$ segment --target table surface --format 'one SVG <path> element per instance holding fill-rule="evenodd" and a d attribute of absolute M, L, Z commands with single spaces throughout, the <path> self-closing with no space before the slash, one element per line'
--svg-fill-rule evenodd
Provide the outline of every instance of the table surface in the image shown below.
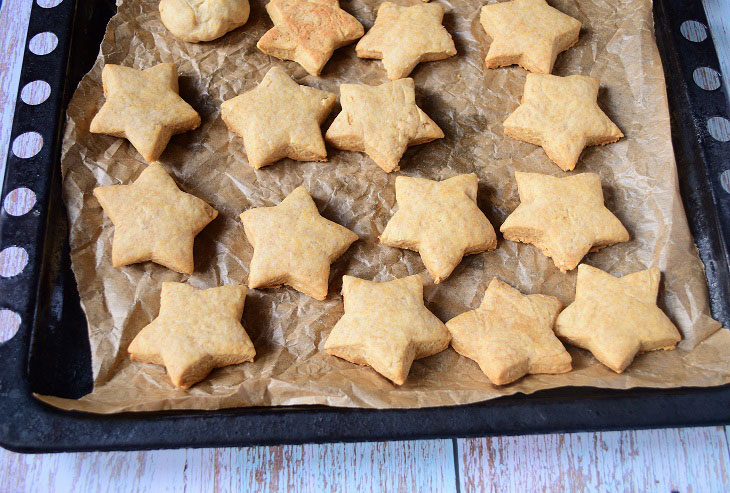
<path fill-rule="evenodd" d="M 0 492 L 40 491 L 109 492 L 134 491 L 359 491 L 532 491 L 536 490 L 665 491 L 730 491 L 730 426 L 636 431 L 538 435 L 534 436 L 266 447 L 129 452 L 22 455 L 0 449 Z M 0 0 L 0 157 L 0 186 L 2 179 L 31 4 L 31 0 Z M 705 0 L 705 9 L 718 50 L 725 81 L 730 79 L 730 0 Z M 54 0 L 38 0 L 42 5 Z"/>

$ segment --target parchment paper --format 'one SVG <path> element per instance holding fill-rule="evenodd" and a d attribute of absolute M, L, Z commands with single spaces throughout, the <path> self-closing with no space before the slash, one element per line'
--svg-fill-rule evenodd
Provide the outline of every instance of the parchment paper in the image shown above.
<path fill-rule="evenodd" d="M 228 131 L 220 117 L 220 102 L 255 87 L 272 65 L 280 65 L 301 83 L 338 93 L 340 83 L 378 84 L 387 80 L 381 62 L 356 58 L 353 45 L 336 51 L 320 78 L 309 76 L 296 63 L 269 58 L 254 46 L 271 24 L 260 0 L 254 0 L 249 23 L 217 41 L 196 45 L 175 40 L 160 24 L 156 0 L 123 0 L 109 25 L 96 64 L 80 84 L 69 106 L 62 160 L 73 266 L 89 328 L 95 390 L 80 400 L 40 397 L 54 406 L 103 413 L 187 408 L 210 409 L 238 406 L 320 404 L 357 407 L 414 407 L 461 404 L 560 386 L 635 387 L 711 386 L 730 382 L 730 333 L 710 317 L 706 280 L 689 230 L 678 190 L 662 68 L 654 40 L 650 2 L 644 0 L 578 1 L 557 0 L 550 3 L 584 23 L 577 45 L 557 58 L 555 75 L 588 74 L 602 81 L 599 104 L 627 136 L 618 143 L 586 149 L 575 172 L 594 171 L 602 176 L 607 205 L 629 229 L 631 241 L 588 255 L 585 261 L 618 276 L 657 265 L 664 273 L 659 303 L 685 336 L 678 350 L 641 355 L 621 376 L 601 365 L 586 351 L 571 348 L 575 370 L 569 374 L 529 376 L 505 387 L 493 387 L 475 363 L 449 350 L 414 363 L 405 386 L 394 386 L 372 370 L 327 355 L 322 348 L 331 329 L 343 312 L 340 290 L 343 273 L 380 282 L 416 273 L 424 278 L 426 305 L 444 321 L 478 305 L 491 278 L 496 276 L 525 292 L 556 295 L 566 304 L 573 300 L 576 272 L 561 274 L 534 246 L 499 240 L 498 250 L 466 257 L 446 281 L 434 286 L 417 253 L 381 246 L 376 238 L 396 209 L 394 182 L 397 173 L 387 175 L 363 154 L 329 149 L 329 163 L 283 161 L 255 172 L 247 163 L 241 140 Z M 130 362 L 126 348 L 137 332 L 158 314 L 161 282 L 182 281 L 201 288 L 246 282 L 252 251 L 237 215 L 247 208 L 276 205 L 299 184 L 306 185 L 324 216 L 357 232 L 361 238 L 333 265 L 328 299 L 321 303 L 289 288 L 249 291 L 243 321 L 257 349 L 256 362 L 219 369 L 189 391 L 173 389 L 161 366 Z M 130 183 L 147 166 L 126 140 L 88 133 L 89 123 L 104 101 L 100 79 L 103 64 L 112 63 L 143 69 L 162 62 L 175 62 L 179 66 L 181 95 L 202 114 L 201 128 L 173 138 L 161 160 L 183 189 L 211 203 L 221 214 L 195 239 L 195 274 L 187 277 L 148 262 L 115 270 L 110 261 L 113 226 L 91 194 L 95 186 Z M 421 64 L 413 71 L 419 104 L 447 134 L 445 139 L 411 148 L 402 159 L 400 174 L 440 180 L 470 171 L 479 174 L 479 205 L 497 229 L 519 202 L 513 174 L 516 169 L 565 176 L 540 148 L 503 136 L 502 122 L 519 104 L 526 72 L 518 67 L 486 70 L 482 67 L 488 41 L 478 22 L 480 0 L 448 1 L 444 24 L 454 38 L 459 55 L 446 60 Z M 341 5 L 369 28 L 375 19 L 376 1 L 344 0 Z"/>

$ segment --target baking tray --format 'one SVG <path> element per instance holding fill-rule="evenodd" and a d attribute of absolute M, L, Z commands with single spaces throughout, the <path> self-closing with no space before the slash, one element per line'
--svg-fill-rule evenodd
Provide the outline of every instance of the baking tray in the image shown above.
<path fill-rule="evenodd" d="M 47 81 L 52 88 L 50 99 L 34 107 L 21 102 L 19 90 L 11 141 L 24 132 L 35 131 L 42 136 L 44 145 L 37 155 L 22 160 L 9 152 L 1 199 L 19 186 L 34 190 L 38 202 L 28 214 L 16 217 L 0 211 L 0 247 L 17 246 L 27 250 L 29 262 L 20 275 L 0 279 L 0 309 L 10 309 L 22 317 L 18 333 L 0 348 L 0 446 L 19 452 L 146 449 L 186 447 L 262 445 L 290 443 L 411 439 L 730 424 L 730 386 L 707 388 L 606 390 L 582 387 L 572 387 L 506 397 L 472 405 L 406 410 L 370 410 L 313 406 L 250 408 L 196 412 L 186 411 L 98 415 L 58 410 L 33 399 L 32 392 L 78 398 L 92 389 L 87 329 L 70 264 L 66 216 L 61 197 L 60 155 L 65 107 L 80 78 L 93 65 L 106 23 L 116 7 L 108 0 L 65 0 L 50 9 L 33 4 L 27 38 L 49 30 L 59 37 L 55 51 L 41 57 L 26 50 L 19 88 L 38 79 Z M 719 73 L 719 65 L 708 30 L 698 26 L 685 32 L 701 42 L 691 42 L 682 35 L 681 23 L 689 19 L 708 26 L 700 1 L 656 0 L 654 8 L 656 35 L 666 74 L 672 121 L 672 135 L 687 213 L 707 275 L 713 316 L 730 327 L 730 194 L 723 189 L 722 176 L 730 184 L 730 142 L 715 141 L 707 129 L 708 117 L 729 115 L 725 89 L 704 90 L 693 81 L 696 67 L 709 67 Z"/>

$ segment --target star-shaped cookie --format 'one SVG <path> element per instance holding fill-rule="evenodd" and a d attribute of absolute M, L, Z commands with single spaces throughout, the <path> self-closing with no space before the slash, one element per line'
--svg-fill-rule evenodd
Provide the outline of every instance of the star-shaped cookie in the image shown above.
<path fill-rule="evenodd" d="M 525 295 L 494 277 L 486 290 L 482 303 L 477 309 L 466 312 L 448 321 L 446 326 L 452 336 L 451 345 L 460 354 L 477 362 L 490 381 L 496 385 L 506 385 L 526 375 L 539 373 L 556 374 L 570 371 L 572 358 L 553 332 L 553 326 L 562 306 L 556 297 L 538 294 Z"/>
<path fill-rule="evenodd" d="M 399 385 L 404 383 L 414 360 L 427 357 L 442 351 L 448 347 L 450 336 L 443 323 L 423 305 L 423 284 L 417 275 L 391 281 L 379 283 L 344 275 L 343 280 L 344 314 L 334 327 L 325 344 L 325 350 L 330 354 L 360 365 L 368 365 L 385 377 Z"/>
<path fill-rule="evenodd" d="M 340 8 L 338 0 L 271 0 L 265 7 L 274 24 L 273 28 L 266 32 L 256 45 L 264 53 L 285 60 L 292 60 L 298 63 L 311 75 L 318 75 L 335 50 L 354 41 L 363 35 L 365 29 L 354 17 Z"/>
<path fill-rule="evenodd" d="M 346 228 L 324 218 L 320 215 L 314 202 L 304 186 L 300 186 L 292 192 L 278 206 L 249 209 L 241 214 L 241 218 L 247 238 L 254 248 L 254 253 L 251 261 L 248 283 L 250 288 L 263 288 L 287 285 L 307 295 L 322 301 L 327 297 L 330 268 L 330 264 L 344 253 L 359 236 Z"/>
<path fill-rule="evenodd" d="M 413 79 L 405 78 L 375 86 L 355 84 L 341 84 L 340 89 L 342 111 L 335 119 L 324 136 L 327 142 L 339 149 L 364 152 L 370 157 L 386 172 L 391 172 L 399 169 L 399 162 L 407 147 L 425 143 L 444 137 L 443 131 L 416 105 Z"/>
<path fill-rule="evenodd" d="M 499 229 L 507 240 L 533 244 L 554 261 L 555 265 L 563 272 L 574 269 L 589 251 L 596 251 L 619 242 L 629 241 L 629 233 L 618 219 L 604 205 L 600 177 L 593 173 L 585 173 L 559 178 L 537 173 L 514 172 L 521 203 L 507 218 Z"/>
<path fill-rule="evenodd" d="M 159 7 L 161 21 L 173 36 L 184 41 L 194 43 L 209 41 L 219 38 L 228 32 L 245 24 L 249 17 L 250 7 L 248 0 L 160 0 Z"/>
<path fill-rule="evenodd" d="M 617 278 L 601 270 L 582 263 L 578 269 L 575 299 L 557 318 L 554 332 L 568 343 L 588 350 L 602 363 L 619 374 L 630 365 L 637 353 L 663 349 L 673 349 L 682 338 L 676 327 L 656 303 L 661 272 L 655 268 L 648 269 Z"/>
<path fill-rule="evenodd" d="M 256 170 L 286 157 L 301 161 L 327 161 L 327 154 L 321 132 L 320 125 L 331 111 L 336 101 L 336 95 L 328 92 L 305 86 L 299 85 L 280 68 L 274 67 L 269 70 L 260 84 L 254 89 L 224 102 L 221 106 L 222 119 L 232 131 L 242 137 L 249 162 Z"/>
<path fill-rule="evenodd" d="M 187 389 L 207 376 L 213 369 L 254 360 L 255 349 L 241 322 L 247 290 L 246 286 L 226 286 L 200 290 L 184 283 L 162 282 L 159 316 L 139 332 L 129 346 L 128 351 L 132 360 L 165 366 L 173 385 L 180 388 Z"/>
<path fill-rule="evenodd" d="M 465 255 L 496 249 L 497 241 L 495 232 L 491 224 L 476 204 L 478 181 L 476 174 L 467 174 L 454 177 L 441 182 L 426 179 L 398 176 L 395 183 L 397 201 L 399 209 L 389 221 L 380 237 L 382 243 L 389 246 L 418 251 L 427 270 L 437 283 L 447 278 Z"/>
<path fill-rule="evenodd" d="M 105 65 L 102 71 L 102 81 L 106 101 L 90 123 L 90 132 L 110 135 L 127 139 L 143 157 L 148 162 L 157 160 L 164 150 L 172 136 L 195 129 L 200 125 L 200 117 L 196 111 L 179 96 L 177 68 L 174 63 L 163 63 L 142 71 L 127 67 L 110 64 Z"/>
<path fill-rule="evenodd" d="M 379 7 L 375 24 L 357 44 L 356 51 L 358 57 L 363 58 L 381 59 L 390 79 L 394 80 L 407 77 L 418 63 L 445 59 L 456 54 L 456 49 L 450 34 L 442 25 L 444 7 L 438 3 L 414 5 L 407 7 L 402 7 L 390 2 L 385 2 Z"/>
<path fill-rule="evenodd" d="M 521 105 L 503 123 L 505 135 L 542 147 L 550 159 L 565 171 L 573 170 L 583 149 L 587 146 L 603 145 L 618 141 L 623 135 L 619 128 L 611 121 L 599 107 L 596 101 L 600 84 L 595 78 L 579 75 L 564 77 L 539 74 L 527 74 Z"/>
<path fill-rule="evenodd" d="M 568 49 L 577 42 L 581 25 L 579 21 L 548 5 L 545 0 L 514 0 L 509 2 L 495 3 L 483 6 L 480 15 L 481 24 L 488 35 L 493 39 L 485 60 L 487 69 L 516 64 L 532 72 L 549 74 L 559 53 Z"/>
<path fill-rule="evenodd" d="M 158 162 L 149 165 L 133 184 L 97 187 L 92 191 L 115 227 L 112 249 L 112 262 L 115 268 L 148 260 L 180 273 L 192 274 L 194 269 L 193 246 L 195 236 L 218 215 L 217 211 L 199 198 L 179 190 L 174 181 Z"/>

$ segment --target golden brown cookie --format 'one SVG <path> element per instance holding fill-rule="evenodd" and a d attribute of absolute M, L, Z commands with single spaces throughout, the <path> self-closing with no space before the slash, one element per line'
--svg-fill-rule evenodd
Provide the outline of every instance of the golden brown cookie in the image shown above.
<path fill-rule="evenodd" d="M 266 5 L 266 9 L 275 26 L 263 35 L 256 45 L 262 52 L 280 59 L 292 60 L 298 63 L 311 75 L 318 75 L 335 50 L 360 38 L 364 32 L 363 26 L 352 16 L 340 8 L 338 0 L 272 0 Z"/>
<path fill-rule="evenodd" d="M 516 64 L 532 72 L 549 74 L 559 53 L 568 49 L 577 42 L 581 25 L 579 21 L 548 5 L 545 0 L 514 0 L 507 2 L 501 2 L 489 4 L 482 7 L 480 15 L 480 21 L 485 31 L 492 39 L 485 61 L 487 69 Z"/>
<path fill-rule="evenodd" d="M 397 176 L 395 184 L 398 210 L 388 223 L 380 237 L 382 243 L 389 246 L 418 251 L 428 271 L 437 283 L 447 278 L 465 255 L 496 249 L 497 241 L 494 228 L 476 204 L 478 181 L 476 174 L 468 174 L 454 177 L 440 182 L 419 178 Z"/>
<path fill-rule="evenodd" d="M 175 37 L 184 41 L 194 43 L 214 40 L 245 24 L 249 17 L 250 9 L 249 0 L 160 0 L 159 7 L 162 23 Z"/>
<path fill-rule="evenodd" d="M 157 160 L 164 150 L 172 136 L 197 128 L 200 124 L 200 117 L 196 111 L 179 96 L 177 69 L 173 63 L 163 63 L 142 71 L 127 67 L 110 64 L 105 65 L 102 71 L 102 80 L 106 101 L 90 123 L 90 132 L 110 135 L 127 139 L 148 162 Z"/>
<path fill-rule="evenodd" d="M 330 268 L 330 264 L 344 253 L 359 236 L 346 228 L 324 218 L 320 215 L 314 202 L 304 186 L 300 186 L 292 192 L 278 206 L 249 209 L 241 214 L 241 218 L 247 238 L 254 248 L 254 253 L 251 261 L 248 283 L 250 288 L 266 288 L 287 285 L 307 295 L 322 301 L 327 297 Z"/>
<path fill-rule="evenodd" d="M 184 283 L 162 282 L 159 316 L 140 331 L 129 346 L 128 351 L 132 360 L 164 366 L 174 386 L 186 389 L 205 378 L 213 369 L 254 360 L 255 349 L 241 322 L 247 290 L 246 286 L 226 286 L 200 290 Z"/>
<path fill-rule="evenodd" d="M 343 280 L 344 314 L 334 327 L 325 344 L 325 350 L 330 354 L 360 365 L 368 365 L 385 377 L 399 385 L 404 383 L 414 360 L 430 356 L 448 348 L 450 336 L 443 323 L 423 305 L 423 286 L 420 278 L 416 275 L 387 282 L 378 283 L 344 275 Z"/>
<path fill-rule="evenodd" d="M 570 356 L 553 332 L 553 326 L 562 306 L 556 297 L 538 294 L 525 295 L 494 277 L 486 290 L 481 306 L 447 321 L 446 326 L 452 336 L 451 345 L 460 354 L 477 362 L 482 370 L 494 385 L 506 385 L 528 374 L 556 374 L 568 372 L 572 369 Z"/>
<path fill-rule="evenodd" d="M 364 152 L 369 156 L 386 172 L 391 172 L 399 169 L 399 162 L 407 147 L 422 144 L 444 137 L 442 130 L 416 105 L 413 79 L 405 78 L 375 86 L 355 84 L 341 84 L 340 89 L 342 111 L 335 119 L 324 136 L 327 142 L 339 149 Z"/>
<path fill-rule="evenodd" d="M 619 374 L 630 365 L 637 353 L 661 349 L 672 350 L 681 339 L 679 332 L 673 323 L 656 304 L 661 272 L 656 267 L 617 278 L 601 270 L 582 263 L 578 268 L 575 300 L 556 318 L 555 333 L 566 342 L 588 350 L 602 363 Z"/>
<path fill-rule="evenodd" d="M 394 80 L 407 77 L 418 63 L 445 59 L 456 54 L 456 48 L 450 35 L 443 25 L 444 7 L 439 3 L 425 4 L 402 7 L 390 2 L 385 2 L 380 5 L 374 25 L 358 43 L 356 47 L 357 56 L 361 58 L 381 59 L 390 79 Z"/>
<path fill-rule="evenodd" d="M 550 159 L 565 171 L 573 170 L 583 149 L 587 146 L 602 145 L 618 141 L 623 135 L 619 128 L 605 115 L 596 102 L 599 86 L 599 81 L 591 77 L 576 75 L 566 77 L 538 74 L 527 74 L 521 105 L 503 122 L 505 135 L 542 147 Z"/>
<path fill-rule="evenodd" d="M 618 219 L 604 205 L 600 177 L 592 172 L 559 178 L 537 173 L 514 172 L 521 203 L 507 218 L 499 229 L 507 240 L 533 244 L 554 261 L 555 265 L 563 272 L 574 269 L 589 251 L 596 251 L 619 242 L 629 241 L 629 233 Z"/>
<path fill-rule="evenodd" d="M 331 111 L 336 101 L 336 95 L 328 92 L 305 86 L 299 85 L 280 68 L 274 67 L 269 70 L 260 84 L 254 89 L 224 102 L 221 106 L 222 118 L 230 130 L 242 137 L 249 162 L 256 170 L 286 157 L 301 161 L 327 161 L 327 154 L 321 132 L 320 125 Z"/>
<path fill-rule="evenodd" d="M 192 274 L 194 269 L 193 246 L 195 236 L 218 215 L 217 211 L 199 198 L 179 190 L 174 181 L 159 163 L 150 163 L 133 184 L 96 187 L 93 193 L 114 225 L 115 229 L 112 248 L 112 261 L 115 268 L 139 262 L 151 261 L 181 273 Z"/>

